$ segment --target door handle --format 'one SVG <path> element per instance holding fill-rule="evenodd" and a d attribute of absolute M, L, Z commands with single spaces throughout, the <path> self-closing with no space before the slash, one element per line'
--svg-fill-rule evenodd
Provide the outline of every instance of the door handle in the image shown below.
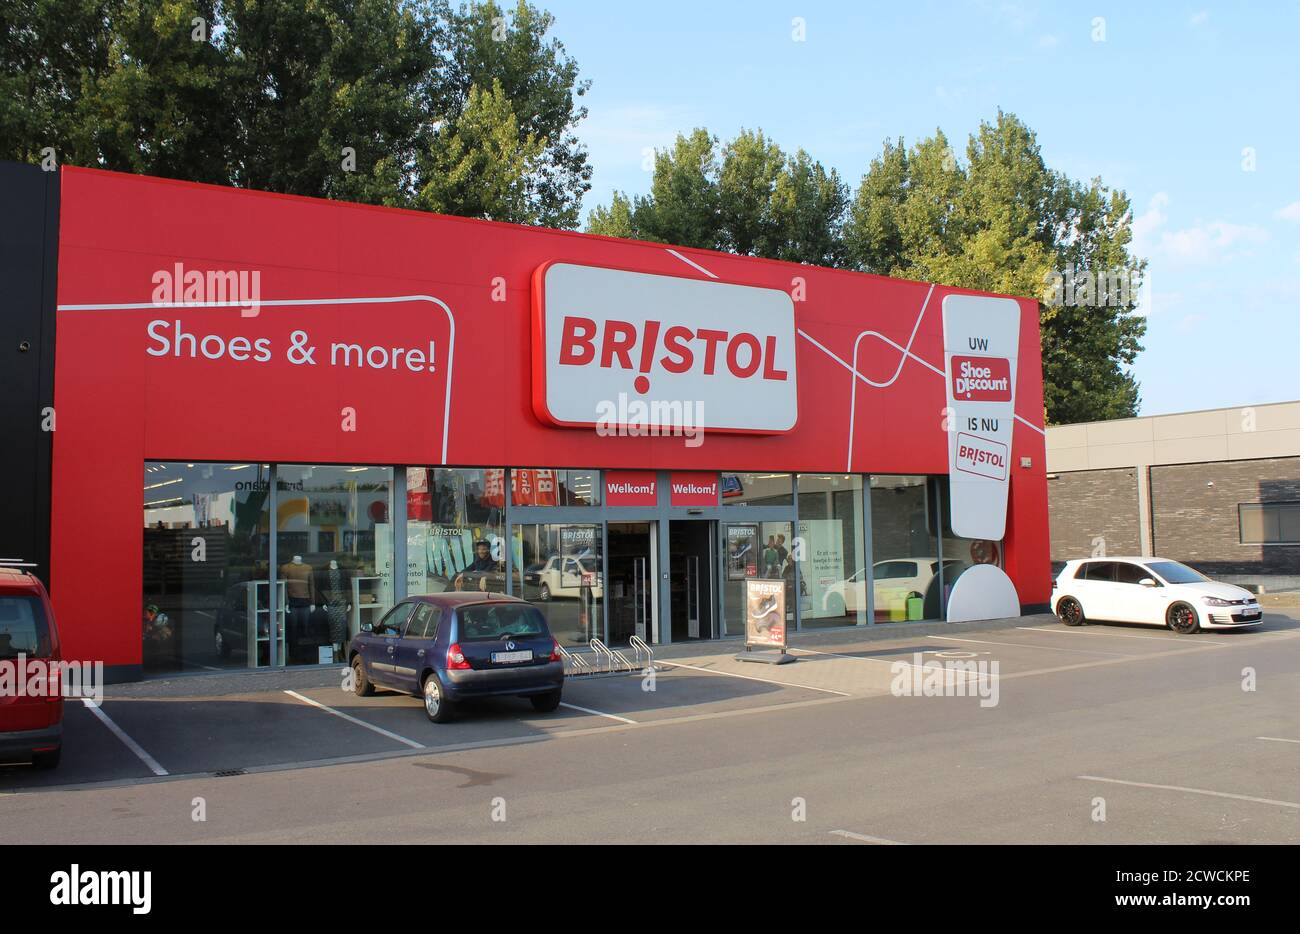
<path fill-rule="evenodd" d="M 421 649 L 417 652 L 417 657 L 424 657 L 425 655 L 425 651 L 427 650 Z"/>

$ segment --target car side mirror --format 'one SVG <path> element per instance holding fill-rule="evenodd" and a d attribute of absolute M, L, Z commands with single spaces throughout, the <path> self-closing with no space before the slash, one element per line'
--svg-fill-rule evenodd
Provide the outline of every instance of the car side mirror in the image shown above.
<path fill-rule="evenodd" d="M 369 622 L 363 622 L 360 626 L 360 631 L 370 632 L 374 632 L 374 626 Z"/>
<path fill-rule="evenodd" d="M 1140 580 L 1140 585 L 1153 588 L 1157 586 L 1157 582 L 1153 579 L 1149 577 Z"/>

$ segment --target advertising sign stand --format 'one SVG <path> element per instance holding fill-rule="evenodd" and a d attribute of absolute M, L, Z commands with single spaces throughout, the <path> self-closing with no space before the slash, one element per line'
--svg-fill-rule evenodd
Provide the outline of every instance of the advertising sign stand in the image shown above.
<path fill-rule="evenodd" d="M 781 579 L 746 578 L 745 584 L 746 630 L 745 651 L 734 656 L 738 661 L 772 664 L 784 664 L 796 661 L 795 657 L 786 652 L 785 580 Z"/>

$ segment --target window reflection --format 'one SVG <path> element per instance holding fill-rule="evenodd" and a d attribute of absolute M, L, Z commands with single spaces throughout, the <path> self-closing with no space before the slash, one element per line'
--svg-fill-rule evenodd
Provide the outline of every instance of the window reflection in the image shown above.
<path fill-rule="evenodd" d="M 927 476 L 872 476 L 870 482 L 875 620 L 881 622 L 939 619 L 942 612 L 942 596 L 940 588 L 938 546 L 934 518 L 935 487 Z"/>
<path fill-rule="evenodd" d="M 806 475 L 798 477 L 800 537 L 804 546 L 800 565 L 802 625 L 806 628 L 867 624 L 867 612 L 865 555 L 862 530 L 863 500 L 863 482 L 861 476 L 844 474 Z"/>
<path fill-rule="evenodd" d="M 324 664 L 346 660 L 347 645 L 362 625 L 376 623 L 393 603 L 393 540 L 391 518 L 391 467 L 281 465 L 278 470 L 276 533 L 278 573 L 285 592 L 285 663 L 290 664 Z"/>
<path fill-rule="evenodd" d="M 514 527 L 513 556 L 515 594 L 534 604 L 546 617 L 553 635 L 565 646 L 584 646 L 593 638 L 603 638 L 603 552 L 602 527 L 598 524 L 525 524 Z"/>
<path fill-rule="evenodd" d="M 249 463 L 146 462 L 143 471 L 143 525 L 142 664 L 145 671 L 208 670 L 269 664 L 272 607 L 269 577 L 269 465 Z"/>
<path fill-rule="evenodd" d="M 511 502 L 518 506 L 587 506 L 600 505 L 601 499 L 600 495 L 599 472 L 594 470 L 548 469 L 519 468 L 511 470 Z"/>
<path fill-rule="evenodd" d="M 421 594 L 457 590 L 505 592 L 505 542 L 504 538 L 505 470 L 498 468 L 437 468 L 407 467 L 407 594 Z"/>

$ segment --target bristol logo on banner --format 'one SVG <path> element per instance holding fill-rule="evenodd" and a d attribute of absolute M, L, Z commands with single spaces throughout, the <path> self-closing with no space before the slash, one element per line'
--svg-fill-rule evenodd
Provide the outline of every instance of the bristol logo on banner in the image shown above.
<path fill-rule="evenodd" d="M 533 409 L 540 419 L 569 428 L 596 426 L 609 402 L 630 397 L 645 401 L 650 423 L 688 404 L 703 415 L 702 429 L 733 432 L 782 433 L 793 429 L 798 417 L 794 309 L 790 295 L 777 289 L 560 262 L 540 266 L 534 277 Z M 624 403 L 619 412 L 637 411 Z"/>

